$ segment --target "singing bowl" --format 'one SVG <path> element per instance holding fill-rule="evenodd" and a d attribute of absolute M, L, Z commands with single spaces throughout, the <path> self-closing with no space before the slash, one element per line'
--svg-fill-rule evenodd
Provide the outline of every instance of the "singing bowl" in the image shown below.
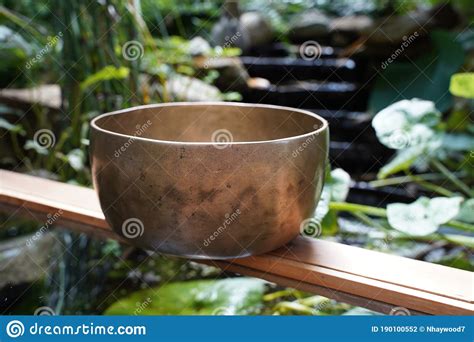
<path fill-rule="evenodd" d="M 311 112 L 287 107 L 238 103 L 202 103 L 171 103 L 142 106 L 100 115 L 91 122 L 91 157 L 93 180 L 106 220 L 115 231 L 131 244 L 161 253 L 191 258 L 227 259 L 268 252 L 289 242 L 299 234 L 302 223 L 313 214 L 323 186 L 329 135 L 327 122 Z"/>

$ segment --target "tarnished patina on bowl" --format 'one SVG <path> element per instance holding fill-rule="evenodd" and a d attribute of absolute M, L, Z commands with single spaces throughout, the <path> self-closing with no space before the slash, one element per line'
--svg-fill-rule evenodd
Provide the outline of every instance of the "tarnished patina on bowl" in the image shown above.
<path fill-rule="evenodd" d="M 210 258 L 219 259 L 240 257 L 267 252 L 287 243 L 299 234 L 301 222 L 312 216 L 322 190 L 328 149 L 328 125 L 324 119 L 308 111 L 278 106 L 236 103 L 172 103 L 142 106 L 101 115 L 91 122 L 91 156 L 93 179 L 106 219 L 113 229 L 133 245 L 167 254 L 193 258 Z"/>

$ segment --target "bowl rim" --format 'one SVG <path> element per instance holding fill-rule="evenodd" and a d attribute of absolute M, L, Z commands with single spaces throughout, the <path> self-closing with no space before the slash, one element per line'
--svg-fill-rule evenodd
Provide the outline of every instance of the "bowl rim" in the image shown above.
<path fill-rule="evenodd" d="M 310 111 L 302 109 L 285 106 L 272 105 L 266 104 L 258 104 L 239 102 L 207 101 L 201 102 L 171 102 L 136 106 L 106 113 L 99 115 L 91 120 L 91 127 L 94 129 L 103 133 L 125 138 L 157 143 L 183 145 L 214 146 L 220 143 L 211 141 L 199 142 L 195 142 L 171 140 L 166 140 L 147 138 L 139 136 L 120 133 L 105 129 L 99 126 L 96 122 L 103 118 L 114 115 L 124 114 L 144 109 L 153 108 L 195 106 L 212 106 L 241 107 L 255 107 L 259 108 L 283 110 L 296 112 L 313 117 L 321 122 L 321 126 L 307 133 L 299 135 L 295 135 L 283 138 L 266 140 L 252 141 L 233 141 L 225 142 L 226 145 L 240 145 L 259 144 L 290 141 L 317 135 L 328 130 L 329 125 L 326 119 Z"/>

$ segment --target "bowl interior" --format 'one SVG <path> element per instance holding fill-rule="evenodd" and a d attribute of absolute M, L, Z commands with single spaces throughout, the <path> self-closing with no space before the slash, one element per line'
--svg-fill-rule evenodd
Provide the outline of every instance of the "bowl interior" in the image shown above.
<path fill-rule="evenodd" d="M 300 110 L 282 107 L 258 105 L 210 103 L 175 103 L 168 105 L 159 105 L 145 106 L 103 115 L 94 120 L 94 124 L 99 128 L 107 131 L 132 136 L 138 136 L 158 140 L 182 142 L 214 142 L 220 139 L 216 134 L 227 135 L 226 139 L 236 142 L 245 142 L 275 140 L 293 137 L 313 132 L 325 126 L 325 122 L 312 113 Z"/>

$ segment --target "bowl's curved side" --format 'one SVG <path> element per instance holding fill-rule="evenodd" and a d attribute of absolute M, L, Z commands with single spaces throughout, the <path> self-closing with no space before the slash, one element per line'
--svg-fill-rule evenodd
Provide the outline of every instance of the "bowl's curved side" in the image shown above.
<path fill-rule="evenodd" d="M 147 141 L 110 134 L 93 128 L 91 132 L 91 158 L 93 178 L 106 219 L 115 231 L 135 245 L 163 253 L 195 258 L 231 258 L 267 252 L 287 243 L 299 233 L 301 222 L 312 215 L 322 190 L 328 149 L 328 129 L 297 139 L 251 144 L 228 145 L 224 148 L 210 144 L 182 144 Z"/>

